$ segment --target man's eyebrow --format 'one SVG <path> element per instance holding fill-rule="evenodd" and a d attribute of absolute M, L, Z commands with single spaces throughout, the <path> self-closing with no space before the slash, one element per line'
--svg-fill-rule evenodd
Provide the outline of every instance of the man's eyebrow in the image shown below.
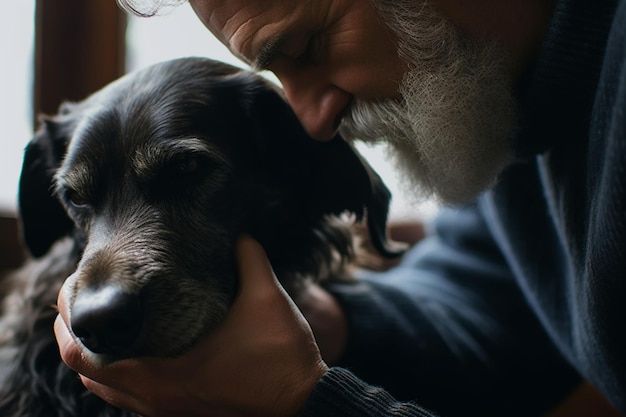
<path fill-rule="evenodd" d="M 283 39 L 281 35 L 277 35 L 270 38 L 264 42 L 257 54 L 256 57 L 253 57 L 251 66 L 254 70 L 258 71 L 262 71 L 267 69 L 267 68 L 274 59 L 278 52 L 282 43 Z"/>

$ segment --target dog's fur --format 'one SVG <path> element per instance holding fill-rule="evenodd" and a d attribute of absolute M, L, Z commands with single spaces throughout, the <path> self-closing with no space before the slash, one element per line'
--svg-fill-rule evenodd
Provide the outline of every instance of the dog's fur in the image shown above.
<path fill-rule="evenodd" d="M 246 232 L 261 241 L 282 284 L 295 299 L 307 280 L 346 276 L 344 267 L 354 254 L 353 237 L 341 216 L 351 212 L 352 220 L 366 219 L 372 245 L 385 257 L 400 253 L 385 236 L 389 194 L 383 183 L 347 142 L 338 137 L 325 144 L 309 139 L 278 90 L 258 76 L 209 59 L 189 58 L 165 62 L 121 78 L 80 103 L 63 105 L 57 116 L 45 118 L 43 126 L 27 147 L 20 183 L 20 208 L 24 240 L 33 257 L 22 269 L 3 280 L 3 314 L 0 324 L 0 414 L 4 417 L 31 416 L 116 416 L 129 414 L 112 408 L 84 390 L 77 377 L 61 363 L 52 330 L 57 292 L 67 277 L 71 283 L 72 327 L 77 309 L 130 297 L 133 305 L 112 319 L 106 334 L 123 341 L 90 340 L 91 334 L 74 329 L 86 344 L 85 355 L 96 364 L 136 356 L 177 356 L 222 321 L 238 290 L 232 248 L 237 237 Z"/>

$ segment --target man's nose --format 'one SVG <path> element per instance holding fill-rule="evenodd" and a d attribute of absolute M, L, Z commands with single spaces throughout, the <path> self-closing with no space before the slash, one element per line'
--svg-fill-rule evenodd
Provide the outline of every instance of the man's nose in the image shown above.
<path fill-rule="evenodd" d="M 335 135 L 342 115 L 352 100 L 352 95 L 335 86 L 321 77 L 315 77 L 313 73 L 308 77 L 304 74 L 297 76 L 293 75 L 280 77 L 280 74 L 276 74 L 281 81 L 284 90 L 291 107 L 309 135 L 315 140 L 324 141 L 332 139 Z"/>

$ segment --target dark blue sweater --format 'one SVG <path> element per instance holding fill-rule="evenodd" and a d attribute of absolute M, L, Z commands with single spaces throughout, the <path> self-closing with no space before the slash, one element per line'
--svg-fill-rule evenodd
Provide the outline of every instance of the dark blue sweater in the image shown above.
<path fill-rule="evenodd" d="M 434 233 L 411 251 L 401 265 L 385 273 L 364 273 L 362 282 L 352 285 L 333 285 L 329 289 L 343 304 L 349 321 L 349 345 L 341 363 L 329 371 L 316 386 L 301 416 L 430 416 L 429 409 L 442 416 L 537 416 L 568 393 L 583 377 L 601 390 L 619 410 L 626 413 L 626 322 L 626 0 L 562 0 L 557 3 L 549 31 L 537 59 L 518 86 L 521 118 L 517 139 L 519 159 L 503 173 L 497 185 L 471 206 L 444 211 L 434 223 Z"/>

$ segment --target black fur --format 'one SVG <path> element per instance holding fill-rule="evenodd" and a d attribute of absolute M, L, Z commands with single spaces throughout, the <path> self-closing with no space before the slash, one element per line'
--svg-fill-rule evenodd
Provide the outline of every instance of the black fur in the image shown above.
<path fill-rule="evenodd" d="M 57 291 L 67 277 L 73 285 L 73 302 L 91 292 L 111 285 L 140 299 L 141 313 L 132 319 L 138 335 L 125 348 L 92 355 L 93 360 L 110 361 L 133 356 L 173 356 L 182 353 L 222 320 L 236 293 L 237 283 L 232 255 L 234 242 L 241 233 L 249 233 L 262 243 L 280 280 L 294 299 L 307 281 L 344 276 L 343 268 L 355 252 L 349 223 L 339 218 L 349 212 L 356 221 L 366 218 L 373 246 L 385 257 L 400 254 L 385 236 L 389 193 L 380 179 L 347 142 L 338 137 L 324 144 L 309 139 L 278 90 L 256 75 L 208 59 L 190 58 L 162 63 L 120 79 L 80 103 L 64 105 L 57 116 L 47 118 L 27 148 L 20 183 L 20 208 L 25 242 L 35 259 L 4 281 L 5 296 L 0 332 L 0 415 L 4 417 L 32 416 L 120 416 L 128 413 L 114 409 L 85 391 L 77 377 L 60 362 L 52 331 Z"/>

